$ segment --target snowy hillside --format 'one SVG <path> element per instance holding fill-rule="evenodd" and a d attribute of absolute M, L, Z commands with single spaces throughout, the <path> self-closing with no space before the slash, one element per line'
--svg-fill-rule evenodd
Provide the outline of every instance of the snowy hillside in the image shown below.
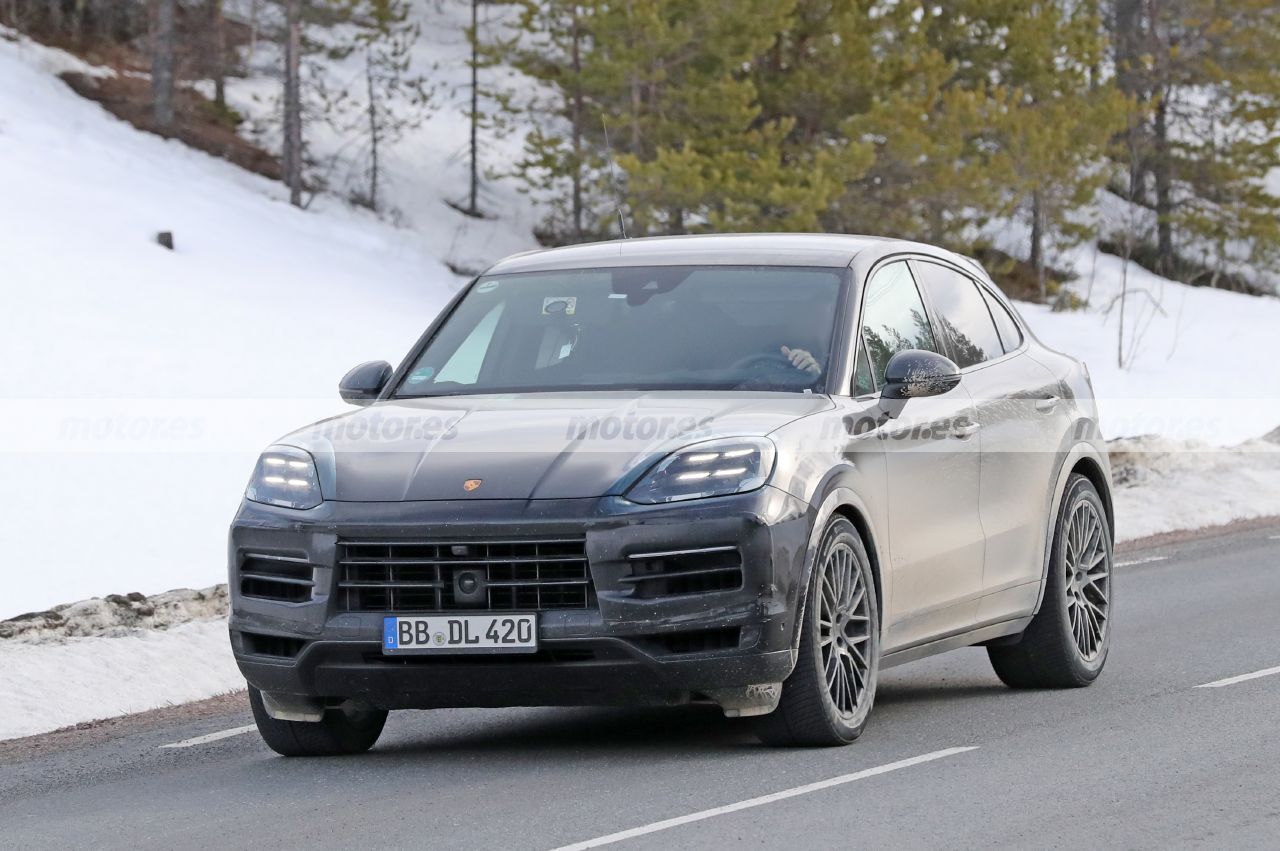
<path fill-rule="evenodd" d="M 0 480 L 4 486 L 5 595 L 0 600 L 0 617 L 119 589 L 153 592 L 180 585 L 207 585 L 224 580 L 225 531 L 258 451 L 288 429 L 340 409 L 336 379 L 362 359 L 399 360 L 460 280 L 443 266 L 416 235 L 322 198 L 305 214 L 283 203 L 280 186 L 175 143 L 136 131 L 72 92 L 52 74 L 70 62 L 60 53 L 0 39 L 0 273 L 7 332 L 0 336 Z M 158 230 L 173 230 L 177 249 L 170 253 L 152 241 Z"/>

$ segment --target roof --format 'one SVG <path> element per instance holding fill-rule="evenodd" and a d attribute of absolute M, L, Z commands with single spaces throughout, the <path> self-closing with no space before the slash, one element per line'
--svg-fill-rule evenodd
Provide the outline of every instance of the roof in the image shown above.
<path fill-rule="evenodd" d="M 522 253 L 503 259 L 487 270 L 486 274 L 521 273 L 576 268 L 595 268 L 632 265 L 776 265 L 847 267 L 857 254 L 868 247 L 890 241 L 884 238 L 833 234 L 781 234 L 733 234 L 654 237 L 591 243 Z"/>

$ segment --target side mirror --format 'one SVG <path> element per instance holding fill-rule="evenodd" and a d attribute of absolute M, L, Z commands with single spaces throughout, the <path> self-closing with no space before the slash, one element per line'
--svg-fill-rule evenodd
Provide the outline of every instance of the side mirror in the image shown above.
<path fill-rule="evenodd" d="M 961 377 L 959 367 L 953 361 L 937 353 L 921 350 L 905 350 L 894 355 L 886 366 L 885 381 L 882 398 L 896 400 L 937 396 L 952 390 L 960 383 Z"/>
<path fill-rule="evenodd" d="M 393 368 L 386 361 L 371 361 L 359 365 L 350 370 L 339 382 L 339 394 L 344 401 L 354 404 L 364 406 L 369 404 L 377 398 L 393 374 Z"/>

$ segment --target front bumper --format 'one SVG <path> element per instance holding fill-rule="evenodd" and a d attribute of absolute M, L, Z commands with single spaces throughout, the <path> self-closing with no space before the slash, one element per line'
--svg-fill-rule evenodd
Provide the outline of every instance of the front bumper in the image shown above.
<path fill-rule="evenodd" d="M 812 518 L 811 507 L 779 489 L 765 487 L 751 493 L 664 506 L 640 506 L 615 498 L 570 500 L 367 503 L 327 503 L 305 512 L 244 502 L 233 524 L 230 537 L 231 634 L 237 662 L 249 683 L 265 692 L 326 701 L 358 700 L 380 708 L 408 708 L 675 703 L 710 697 L 728 708 L 741 695 L 784 680 L 794 664 L 792 646 Z M 539 612 L 539 653 L 525 656 L 382 656 L 382 617 L 396 612 L 341 611 L 337 591 L 339 539 L 358 537 L 469 540 L 566 536 L 583 536 L 595 597 L 592 607 Z M 733 546 L 741 555 L 742 583 L 737 589 L 641 598 L 621 579 L 632 571 L 629 557 L 637 553 Z M 238 571 L 248 553 L 287 554 L 311 564 L 315 586 L 308 601 L 280 602 L 244 595 Z"/>

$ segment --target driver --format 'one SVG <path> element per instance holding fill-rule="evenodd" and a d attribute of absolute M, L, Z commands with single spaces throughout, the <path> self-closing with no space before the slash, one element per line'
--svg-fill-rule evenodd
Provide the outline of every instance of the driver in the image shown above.
<path fill-rule="evenodd" d="M 799 348 L 794 348 L 783 345 L 780 350 L 782 355 L 789 360 L 792 366 L 798 370 L 808 373 L 816 378 L 821 374 L 821 368 L 815 357 L 807 350 Z"/>

